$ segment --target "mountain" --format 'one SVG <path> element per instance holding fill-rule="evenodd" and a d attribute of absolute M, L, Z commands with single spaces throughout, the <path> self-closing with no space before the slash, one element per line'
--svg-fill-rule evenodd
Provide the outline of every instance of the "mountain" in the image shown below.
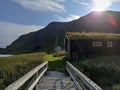
<path fill-rule="evenodd" d="M 0 48 L 0 50 L 3 50 L 3 48 Z"/>
<path fill-rule="evenodd" d="M 7 51 L 5 52 L 14 53 L 22 53 L 29 52 L 40 51 L 49 50 L 53 50 L 55 46 L 56 39 L 57 37 L 58 45 L 62 47 L 64 46 L 64 37 L 66 32 L 104 32 L 109 33 L 107 32 L 116 33 L 120 33 L 120 12 L 112 11 L 96 12 L 94 11 L 84 16 L 70 22 L 53 22 L 47 25 L 44 29 L 38 30 L 39 31 L 29 33 L 21 36 L 17 39 L 10 45 L 5 49 Z"/>

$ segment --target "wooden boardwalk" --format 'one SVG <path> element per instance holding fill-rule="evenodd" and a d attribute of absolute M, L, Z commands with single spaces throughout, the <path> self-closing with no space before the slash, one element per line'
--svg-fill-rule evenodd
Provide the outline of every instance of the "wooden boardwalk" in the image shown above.
<path fill-rule="evenodd" d="M 69 76 L 67 76 L 63 73 L 55 71 L 51 71 L 47 72 L 48 73 L 44 76 L 43 80 L 40 81 L 38 85 L 37 83 L 36 90 L 77 90 L 74 83 L 72 82 Z"/>
<path fill-rule="evenodd" d="M 48 66 L 48 62 L 45 62 L 40 65 L 39 65 L 32 70 L 27 73 L 23 76 L 11 84 L 6 88 L 4 89 L 7 90 L 17 90 L 22 87 L 20 86 L 26 85 L 24 84 L 28 81 L 30 82 L 25 86 L 24 87 L 22 90 L 104 90 L 96 84 L 81 72 L 76 68 L 69 62 L 67 60 L 66 65 L 66 69 L 69 74 L 69 76 L 67 76 L 63 73 L 55 71 L 48 71 L 47 73 Z M 46 71 L 46 75 L 45 73 Z"/>

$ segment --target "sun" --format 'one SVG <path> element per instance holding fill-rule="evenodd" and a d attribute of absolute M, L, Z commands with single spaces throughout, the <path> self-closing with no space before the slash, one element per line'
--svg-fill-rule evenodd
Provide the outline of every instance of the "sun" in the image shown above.
<path fill-rule="evenodd" d="M 109 0 L 93 0 L 93 2 L 94 6 L 92 10 L 95 11 L 105 11 L 110 5 L 111 4 L 107 1 Z"/>
<path fill-rule="evenodd" d="M 100 11 L 105 11 L 105 9 L 103 8 L 96 7 L 92 9 L 94 10 L 92 11 L 97 11 L 102 12 Z"/>

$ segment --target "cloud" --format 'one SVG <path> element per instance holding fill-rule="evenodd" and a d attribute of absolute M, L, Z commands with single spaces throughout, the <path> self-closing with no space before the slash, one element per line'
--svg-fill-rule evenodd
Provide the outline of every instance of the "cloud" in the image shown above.
<path fill-rule="evenodd" d="M 71 14 L 69 14 L 68 17 L 64 18 L 65 17 L 60 17 L 59 15 L 58 19 L 59 17 L 59 21 L 64 22 L 66 22 L 74 20 L 80 18 L 80 16 Z"/>
<path fill-rule="evenodd" d="M 0 21 L 0 47 L 4 48 L 8 45 L 10 44 L 21 35 L 24 34 L 31 32 L 36 31 L 43 28 L 44 26 L 30 25 L 23 25 L 17 24 L 6 22 Z"/>
<path fill-rule="evenodd" d="M 65 8 L 61 3 L 65 2 L 65 0 L 12 0 L 15 1 L 17 3 L 18 3 L 24 7 L 35 11 L 47 11 L 60 12 L 65 12 L 66 11 Z"/>
<path fill-rule="evenodd" d="M 65 2 L 65 0 L 55 0 L 53 1 L 60 2 Z"/>
<path fill-rule="evenodd" d="M 90 5 L 89 1 L 88 3 L 89 0 L 87 2 L 84 0 L 72 0 L 76 3 L 78 3 L 85 6 L 89 7 Z"/>

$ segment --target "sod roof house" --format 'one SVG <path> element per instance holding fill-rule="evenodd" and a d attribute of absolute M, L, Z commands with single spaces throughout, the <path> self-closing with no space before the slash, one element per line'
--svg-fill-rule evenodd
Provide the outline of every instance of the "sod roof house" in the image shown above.
<path fill-rule="evenodd" d="M 99 56 L 114 55 L 119 55 L 120 53 L 120 34 L 108 33 L 88 33 L 72 32 L 67 32 L 65 36 L 65 47 L 67 54 L 67 58 L 74 59 L 76 59 L 84 57 L 90 57 Z"/>

